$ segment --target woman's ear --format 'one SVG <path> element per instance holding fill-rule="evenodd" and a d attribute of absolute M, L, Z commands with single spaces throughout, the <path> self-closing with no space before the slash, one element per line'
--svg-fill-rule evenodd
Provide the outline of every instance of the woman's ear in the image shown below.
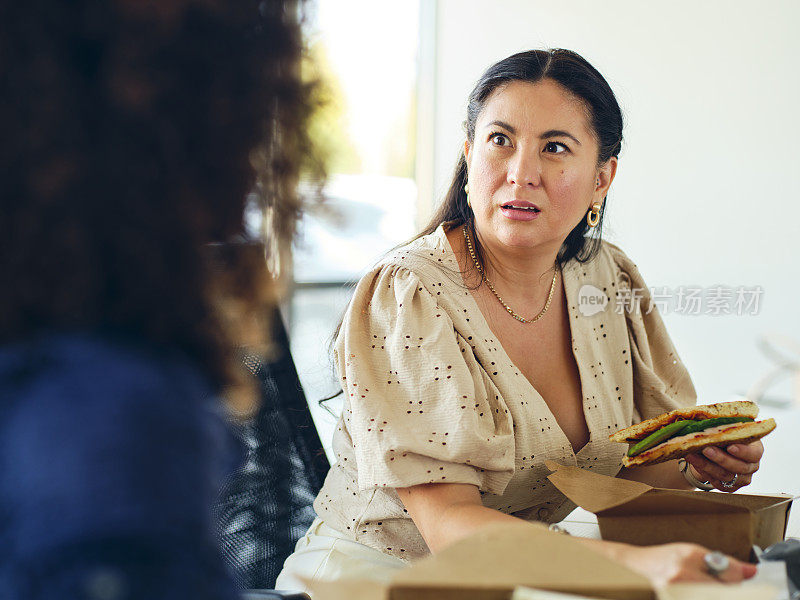
<path fill-rule="evenodd" d="M 464 145 L 464 154 L 465 162 L 467 166 L 467 170 L 468 170 L 470 162 L 470 158 L 471 146 L 468 140 L 465 140 Z"/>
<path fill-rule="evenodd" d="M 601 166 L 597 174 L 594 195 L 594 200 L 602 202 L 606 196 L 615 176 L 618 162 L 617 157 L 611 157 L 608 161 Z"/>

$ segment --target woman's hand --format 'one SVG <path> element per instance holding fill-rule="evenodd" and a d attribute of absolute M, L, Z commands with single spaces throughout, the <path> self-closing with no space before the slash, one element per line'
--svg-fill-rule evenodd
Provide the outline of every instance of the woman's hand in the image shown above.
<path fill-rule="evenodd" d="M 687 543 L 673 543 L 658 546 L 642 547 L 623 545 L 617 550 L 617 558 L 627 567 L 645 576 L 657 587 L 677 582 L 734 583 L 753 577 L 756 573 L 756 566 L 729 557 L 730 567 L 716 578 L 708 572 L 704 559 L 709 550 L 699 545 Z"/>
<path fill-rule="evenodd" d="M 717 489 L 727 492 L 732 492 L 751 483 L 753 474 L 758 470 L 760 462 L 764 450 L 762 441 L 758 440 L 747 444 L 731 444 L 724 449 L 717 447 L 707 447 L 700 453 L 687 454 L 686 459 L 690 464 L 699 480 L 711 482 Z"/>
<path fill-rule="evenodd" d="M 396 490 L 432 552 L 437 552 L 443 548 L 493 522 L 514 523 L 527 527 L 532 526 L 516 517 L 482 506 L 477 486 L 466 484 L 423 484 Z M 734 583 L 752 577 L 756 572 L 755 566 L 730 558 L 730 566 L 717 578 L 708 572 L 704 559 L 709 550 L 696 544 L 680 543 L 643 547 L 620 543 L 576 537 L 573 539 L 647 577 L 654 585 L 659 586 L 675 582 L 713 582 Z"/>

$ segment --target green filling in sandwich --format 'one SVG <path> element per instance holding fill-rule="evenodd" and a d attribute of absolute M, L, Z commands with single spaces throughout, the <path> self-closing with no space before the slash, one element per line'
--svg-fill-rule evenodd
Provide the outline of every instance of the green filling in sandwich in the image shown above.
<path fill-rule="evenodd" d="M 654 432 L 630 447 L 627 454 L 628 457 L 633 457 L 647 450 L 672 438 L 702 431 L 709 428 L 729 424 L 743 422 L 751 422 L 755 419 L 747 417 L 720 417 L 700 420 L 682 420 L 676 421 L 665 426 Z"/>

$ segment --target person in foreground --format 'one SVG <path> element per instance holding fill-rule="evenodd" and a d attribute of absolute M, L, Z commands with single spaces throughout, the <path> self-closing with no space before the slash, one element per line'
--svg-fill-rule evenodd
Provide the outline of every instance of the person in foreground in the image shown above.
<path fill-rule="evenodd" d="M 253 189 L 270 190 L 277 228 L 268 241 L 277 248 L 289 237 L 298 202 L 293 190 L 304 143 L 301 125 L 307 110 L 303 86 L 293 71 L 300 53 L 298 24 L 288 19 L 283 2 L 178 1 L 162 2 L 32 0 L 1 3 L 0 122 L 3 172 L 0 211 L 0 593 L 3 600 L 235 598 L 236 592 L 218 550 L 211 509 L 222 479 L 243 457 L 226 427 L 221 393 L 240 388 L 233 342 L 240 341 L 235 315 L 257 319 L 269 310 L 275 291 L 266 270 L 263 243 L 228 244 L 242 238 L 245 199 Z"/>
<path fill-rule="evenodd" d="M 633 262 L 616 246 L 599 240 L 605 202 L 617 169 L 622 137 L 622 115 L 606 80 L 580 56 L 567 50 L 522 52 L 496 63 L 481 77 L 469 98 L 464 149 L 443 205 L 421 236 L 390 254 L 359 282 L 338 334 L 334 354 L 344 392 L 344 408 L 333 439 L 337 459 L 314 505 L 319 517 L 286 562 L 277 586 L 298 587 L 298 575 L 323 579 L 385 572 L 437 551 L 492 522 L 559 522 L 576 507 L 548 481 L 545 459 L 669 488 L 693 488 L 674 460 L 650 467 L 621 468 L 626 448 L 609 440 L 611 433 L 640 420 L 695 403 L 695 391 Z M 644 548 L 593 540 L 583 542 L 659 583 L 674 581 L 737 581 L 752 576 L 756 568 L 733 559 L 713 577 L 705 560 L 707 549 L 687 543 Z M 691 455 L 689 476 L 729 492 L 748 484 L 763 452 L 760 441 Z M 611 299 L 606 311 L 584 316 L 579 295 L 588 288 Z"/>

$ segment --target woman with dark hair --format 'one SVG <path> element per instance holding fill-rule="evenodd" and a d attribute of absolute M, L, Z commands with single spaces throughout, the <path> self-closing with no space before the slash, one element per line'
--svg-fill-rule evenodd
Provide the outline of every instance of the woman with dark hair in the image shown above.
<path fill-rule="evenodd" d="M 500 61 L 484 73 L 469 98 L 464 149 L 443 205 L 421 236 L 393 252 L 359 282 L 339 332 L 335 352 L 346 403 L 333 440 L 338 459 L 315 503 L 318 519 L 286 563 L 279 585 L 289 585 L 296 574 L 320 577 L 397 567 L 436 551 L 492 522 L 559 522 L 576 507 L 547 480 L 546 460 L 668 487 L 688 489 L 702 479 L 727 492 L 748 484 L 764 449 L 759 442 L 692 457 L 687 478 L 674 461 L 646 468 L 622 469 L 624 446 L 610 442 L 608 434 L 645 418 L 695 403 L 695 391 L 633 262 L 618 248 L 599 239 L 607 194 L 615 176 L 622 139 L 622 114 L 613 93 L 600 73 L 573 51 L 525 51 Z M 644 548 L 585 539 L 586 543 L 660 583 L 675 580 L 713 580 L 704 563 L 705 549 L 688 543 Z M 732 559 L 720 579 L 729 583 L 753 575 L 753 567 Z M 586 290 L 605 300 L 596 314 L 580 302 Z M 619 299 L 619 310 L 613 310 L 609 299 Z"/>
<path fill-rule="evenodd" d="M 2 185 L 0 204 L 0 498 L 0 597 L 5 599 L 72 598 L 122 599 L 233 598 L 236 592 L 223 567 L 210 514 L 222 478 L 242 456 L 228 437 L 221 394 L 241 399 L 234 345 L 242 341 L 243 318 L 252 339 L 267 343 L 251 326 L 270 314 L 274 293 L 262 244 L 245 242 L 243 219 L 246 198 L 267 208 L 274 226 L 266 240 L 275 259 L 291 237 L 299 204 L 294 188 L 308 146 L 303 126 L 308 110 L 306 91 L 297 74 L 301 48 L 296 1 L 229 2 L 217 0 L 73 2 L 33 0 L 1 3 L 0 101 Z"/>

